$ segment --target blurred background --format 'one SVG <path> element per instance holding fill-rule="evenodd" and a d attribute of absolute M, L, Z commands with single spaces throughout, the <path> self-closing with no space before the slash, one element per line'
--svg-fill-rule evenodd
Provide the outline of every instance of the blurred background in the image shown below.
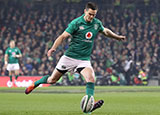
<path fill-rule="evenodd" d="M 96 37 L 92 55 L 91 57 L 92 65 L 95 71 L 96 77 L 96 85 L 159 85 L 160 75 L 160 11 L 160 0 L 90 0 L 97 3 L 100 8 L 96 17 L 102 21 L 103 25 L 118 34 L 126 35 L 128 39 L 124 42 L 120 42 L 109 38 L 107 38 L 100 34 Z M 8 74 L 4 67 L 4 57 L 5 51 L 9 45 L 9 41 L 12 39 L 16 41 L 16 45 L 21 51 L 23 55 L 20 61 L 20 77 L 27 76 L 31 77 L 38 76 L 42 76 L 47 74 L 51 74 L 59 59 L 68 47 L 70 39 L 66 39 L 49 60 L 47 54 L 48 49 L 51 48 L 54 41 L 65 29 L 70 21 L 77 17 L 82 15 L 84 10 L 85 5 L 89 0 L 21 0 L 0 0 L 0 78 L 5 78 L 9 79 Z M 56 85 L 85 85 L 84 78 L 77 73 L 67 72 L 59 81 Z"/>

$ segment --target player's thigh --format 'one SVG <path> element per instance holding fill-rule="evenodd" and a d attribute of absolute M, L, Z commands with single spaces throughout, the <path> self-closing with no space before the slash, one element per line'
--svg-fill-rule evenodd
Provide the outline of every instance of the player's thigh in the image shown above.
<path fill-rule="evenodd" d="M 9 74 L 10 76 L 15 74 L 15 72 L 11 70 L 9 70 Z"/>
<path fill-rule="evenodd" d="M 85 67 L 81 72 L 82 76 L 85 78 L 86 82 L 93 82 L 94 84 L 95 80 L 95 75 L 94 71 L 92 67 Z"/>
<path fill-rule="evenodd" d="M 78 66 L 77 60 L 66 56 L 64 55 L 60 58 L 59 63 L 58 61 L 56 68 L 59 70 L 64 71 L 68 70 L 66 71 L 70 71 L 74 69 Z"/>
<path fill-rule="evenodd" d="M 47 82 L 50 83 L 56 83 L 60 78 L 60 77 L 64 74 L 60 72 L 56 69 L 55 68 L 51 75 L 48 79 Z"/>
<path fill-rule="evenodd" d="M 13 70 L 13 65 L 12 64 L 8 64 L 7 67 L 8 72 L 9 70 L 9 73 L 10 75 Z"/>

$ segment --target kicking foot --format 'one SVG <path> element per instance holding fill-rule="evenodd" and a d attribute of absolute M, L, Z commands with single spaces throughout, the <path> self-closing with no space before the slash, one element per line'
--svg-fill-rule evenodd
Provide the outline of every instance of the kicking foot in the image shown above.
<path fill-rule="evenodd" d="M 92 112 L 97 109 L 101 107 L 103 105 L 104 101 L 102 100 L 98 100 L 100 101 L 95 102 L 93 109 L 90 111 Z"/>
<path fill-rule="evenodd" d="M 36 88 L 34 84 L 30 85 L 30 86 L 26 88 L 25 93 L 26 94 L 27 94 L 31 93 L 34 88 Z"/>

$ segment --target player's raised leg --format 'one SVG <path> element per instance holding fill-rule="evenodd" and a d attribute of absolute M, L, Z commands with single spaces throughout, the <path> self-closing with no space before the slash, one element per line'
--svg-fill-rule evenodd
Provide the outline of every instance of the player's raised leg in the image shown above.
<path fill-rule="evenodd" d="M 26 88 L 25 93 L 25 94 L 29 94 L 30 93 L 37 87 L 41 84 L 53 84 L 57 82 L 63 74 L 56 69 L 55 69 L 52 74 L 50 77 L 50 75 L 46 75 L 41 78 L 41 79 L 34 82 L 33 84 Z"/>
<path fill-rule="evenodd" d="M 41 84 L 44 83 L 44 84 L 47 83 L 47 79 L 51 76 L 49 75 L 45 75 L 47 76 L 43 76 L 40 80 L 34 82 L 33 84 L 26 88 L 25 93 L 26 94 L 28 94 L 32 92 L 32 90 L 33 90 Z"/>

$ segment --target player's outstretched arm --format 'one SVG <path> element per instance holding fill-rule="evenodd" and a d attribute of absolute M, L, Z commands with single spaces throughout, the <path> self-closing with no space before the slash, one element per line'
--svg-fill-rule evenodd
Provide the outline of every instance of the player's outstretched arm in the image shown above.
<path fill-rule="evenodd" d="M 56 51 L 56 48 L 62 43 L 64 39 L 68 38 L 70 35 L 68 32 L 64 31 L 55 41 L 52 47 L 50 48 L 52 49 L 49 49 L 47 54 L 49 58 L 51 56 L 52 52 Z"/>
<path fill-rule="evenodd" d="M 109 29 L 108 28 L 104 28 L 103 32 L 102 33 L 106 36 L 120 41 L 123 40 L 127 39 L 126 38 L 126 36 L 118 35 L 113 32 Z"/>

